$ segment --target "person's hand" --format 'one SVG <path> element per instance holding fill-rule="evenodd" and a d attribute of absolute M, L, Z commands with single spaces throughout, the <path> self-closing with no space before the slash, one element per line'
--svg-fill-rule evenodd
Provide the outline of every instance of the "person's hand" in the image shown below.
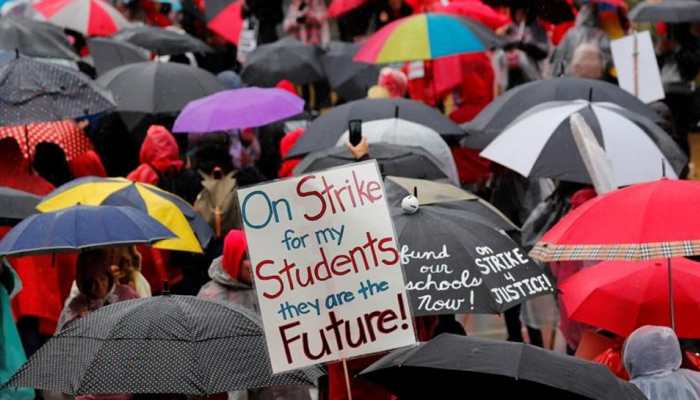
<path fill-rule="evenodd" d="M 347 145 L 351 153 L 356 160 L 358 160 L 369 154 L 369 147 L 368 142 L 366 137 L 362 137 L 361 142 L 354 147 L 349 141 Z"/>

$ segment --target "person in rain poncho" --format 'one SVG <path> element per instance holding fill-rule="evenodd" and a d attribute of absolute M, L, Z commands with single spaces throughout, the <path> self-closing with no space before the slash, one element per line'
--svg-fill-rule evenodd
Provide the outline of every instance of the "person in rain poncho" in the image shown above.
<path fill-rule="evenodd" d="M 671 328 L 655 326 L 645 326 L 636 330 L 630 335 L 625 344 L 623 357 L 625 366 L 631 376 L 631 383 L 635 384 L 651 400 L 694 400 L 700 398 L 700 373 L 680 368 L 682 361 L 681 349 L 678 338 Z"/>
<path fill-rule="evenodd" d="M 93 249 L 81 253 L 78 257 L 76 272 L 76 284 L 78 291 L 77 295 L 68 298 L 59 319 L 57 331 L 59 331 L 68 323 L 83 317 L 104 306 L 118 302 L 138 298 L 137 293 L 128 286 L 117 283 L 110 269 L 110 253 L 104 249 Z"/>
<path fill-rule="evenodd" d="M 171 175 L 181 170 L 184 164 L 179 156 L 179 149 L 176 140 L 172 135 L 165 127 L 158 125 L 153 125 L 148 130 L 140 151 L 140 160 L 141 164 L 126 177 L 130 180 L 155 185 L 159 184 L 162 177 L 167 175 Z"/>
<path fill-rule="evenodd" d="M 259 315 L 260 311 L 255 292 L 252 286 L 252 279 L 251 264 L 247 252 L 248 246 L 244 231 L 233 229 L 224 238 L 223 255 L 214 260 L 209 269 L 209 276 L 213 279 L 202 287 L 197 297 L 204 299 L 226 302 L 247 308 Z M 232 400 L 273 400 L 277 399 L 294 400 L 307 400 L 311 399 L 308 387 L 301 386 L 280 386 L 244 391 L 230 392 L 228 397 Z"/>

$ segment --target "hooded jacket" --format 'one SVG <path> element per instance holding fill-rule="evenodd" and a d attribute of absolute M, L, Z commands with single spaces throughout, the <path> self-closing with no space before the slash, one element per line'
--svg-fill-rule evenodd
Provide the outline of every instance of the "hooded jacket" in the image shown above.
<path fill-rule="evenodd" d="M 140 160 L 141 164 L 126 177 L 133 181 L 158 185 L 161 175 L 173 171 L 178 171 L 183 167 L 183 163 L 179 156 L 179 149 L 176 141 L 172 134 L 164 127 L 159 125 L 153 125 L 149 129 L 140 150 Z"/>

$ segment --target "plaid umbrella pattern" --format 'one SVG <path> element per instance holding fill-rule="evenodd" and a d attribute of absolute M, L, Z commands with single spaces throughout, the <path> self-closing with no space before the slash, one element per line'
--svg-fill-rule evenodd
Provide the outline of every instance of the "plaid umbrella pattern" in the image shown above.
<path fill-rule="evenodd" d="M 19 144 L 25 158 L 33 159 L 35 154 L 36 146 L 40 143 L 44 142 L 51 143 L 58 145 L 64 152 L 68 161 L 88 151 L 94 149 L 89 139 L 76 123 L 70 120 L 31 124 L 24 126 L 0 127 L 0 139 L 9 138 L 15 139 Z"/>
<path fill-rule="evenodd" d="M 0 126 L 24 125 L 37 122 L 59 121 L 68 118 L 75 118 L 99 113 L 113 109 L 114 104 L 109 93 L 95 84 L 86 76 L 79 72 L 56 65 L 20 56 L 0 66 Z"/>
<path fill-rule="evenodd" d="M 314 385 L 321 372 L 315 369 L 300 370 L 273 376 L 260 321 L 252 312 L 236 306 L 185 296 L 168 295 L 127 301 L 104 307 L 67 325 L 32 357 L 10 380 L 6 386 L 30 387 L 71 394 L 138 393 L 172 393 L 202 395 L 273 386 L 296 385 Z"/>

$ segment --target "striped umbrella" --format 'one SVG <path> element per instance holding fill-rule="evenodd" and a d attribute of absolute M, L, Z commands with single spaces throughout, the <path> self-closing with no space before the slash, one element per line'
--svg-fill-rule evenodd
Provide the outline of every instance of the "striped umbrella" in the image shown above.
<path fill-rule="evenodd" d="M 354 60 L 375 64 L 434 59 L 458 54 L 482 52 L 499 45 L 500 41 L 490 29 L 479 23 L 469 19 L 453 15 L 438 13 L 422 13 L 400 19 L 386 26 L 371 36 L 356 55 Z"/>
<path fill-rule="evenodd" d="M 41 0 L 33 6 L 39 14 L 45 18 L 50 23 L 79 32 L 87 36 L 110 36 L 128 26 L 130 24 L 119 11 L 103 0 Z"/>

